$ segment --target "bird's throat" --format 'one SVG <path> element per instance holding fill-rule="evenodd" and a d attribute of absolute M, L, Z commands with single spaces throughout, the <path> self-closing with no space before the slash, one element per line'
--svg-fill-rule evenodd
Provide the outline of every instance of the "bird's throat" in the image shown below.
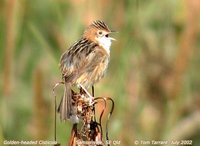
<path fill-rule="evenodd" d="M 96 39 L 100 46 L 104 48 L 107 53 L 110 54 L 110 50 L 111 44 L 112 43 L 110 39 L 105 37 L 101 37 L 103 38 L 96 38 Z"/>

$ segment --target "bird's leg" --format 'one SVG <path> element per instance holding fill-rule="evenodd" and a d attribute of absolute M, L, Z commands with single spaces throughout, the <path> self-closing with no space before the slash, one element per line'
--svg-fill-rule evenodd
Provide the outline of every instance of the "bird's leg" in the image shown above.
<path fill-rule="evenodd" d="M 85 93 L 86 92 L 82 89 L 84 88 L 79 87 L 80 89 L 80 93 L 81 95 Z"/>
<path fill-rule="evenodd" d="M 92 85 L 92 94 L 93 98 L 95 96 L 94 93 L 95 95 L 94 90 L 94 85 Z"/>
<path fill-rule="evenodd" d="M 93 98 L 94 98 L 84 87 L 80 84 L 77 85 L 82 89 L 80 90 L 82 90 L 88 95 L 89 99 L 89 105 L 92 105 L 93 103 Z"/>
<path fill-rule="evenodd" d="M 95 106 L 93 104 L 93 110 L 92 108 L 94 115 L 94 120 L 96 123 L 96 117 L 95 110 Z M 94 91 L 95 93 L 94 89 L 94 85 L 92 85 L 92 96 L 95 97 L 94 93 L 95 95 Z"/>

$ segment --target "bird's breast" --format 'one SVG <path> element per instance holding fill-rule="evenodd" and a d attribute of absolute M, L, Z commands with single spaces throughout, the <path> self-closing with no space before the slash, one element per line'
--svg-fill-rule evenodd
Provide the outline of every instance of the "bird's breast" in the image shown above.
<path fill-rule="evenodd" d="M 77 83 L 82 84 L 85 88 L 89 88 L 90 87 L 100 80 L 102 78 L 103 78 L 106 72 L 108 65 L 109 61 L 109 57 L 107 56 L 101 59 L 103 60 L 98 64 L 96 64 L 94 68 L 92 69 L 94 70 L 89 70 L 84 73 L 77 79 Z"/>

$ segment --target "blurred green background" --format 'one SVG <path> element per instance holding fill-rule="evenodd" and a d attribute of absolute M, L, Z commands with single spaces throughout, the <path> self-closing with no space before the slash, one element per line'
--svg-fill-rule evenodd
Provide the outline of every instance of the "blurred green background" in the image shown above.
<path fill-rule="evenodd" d="M 80 38 L 86 26 L 96 19 L 104 20 L 111 28 L 120 32 L 113 36 L 118 40 L 113 43 L 111 53 L 111 60 L 106 77 L 96 85 L 96 96 L 109 96 L 114 99 L 116 106 L 115 110 L 110 122 L 109 131 L 111 140 L 117 140 L 121 141 L 120 146 L 133 146 L 136 140 L 192 140 L 194 146 L 200 146 L 200 48 L 200 0 L 101 0 L 97 1 L 93 0 L 1 0 L 0 3 L 0 142 L 2 146 L 3 140 L 53 140 L 53 129 L 54 103 L 52 91 L 53 85 L 57 82 L 61 80 L 61 76 L 58 65 L 61 54 L 75 41 Z M 61 123 L 58 119 L 58 141 L 65 145 L 69 139 L 71 127 L 71 123 Z M 60 89 L 57 94 L 62 94 L 62 89 Z"/>

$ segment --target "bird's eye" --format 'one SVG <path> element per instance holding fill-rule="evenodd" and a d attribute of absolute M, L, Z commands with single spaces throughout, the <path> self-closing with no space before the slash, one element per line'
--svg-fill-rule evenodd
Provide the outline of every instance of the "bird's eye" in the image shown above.
<path fill-rule="evenodd" d="M 108 38 L 110 36 L 107 34 L 104 36 Z"/>
<path fill-rule="evenodd" d="M 99 31 L 98 34 L 101 35 L 102 35 L 102 31 Z"/>

